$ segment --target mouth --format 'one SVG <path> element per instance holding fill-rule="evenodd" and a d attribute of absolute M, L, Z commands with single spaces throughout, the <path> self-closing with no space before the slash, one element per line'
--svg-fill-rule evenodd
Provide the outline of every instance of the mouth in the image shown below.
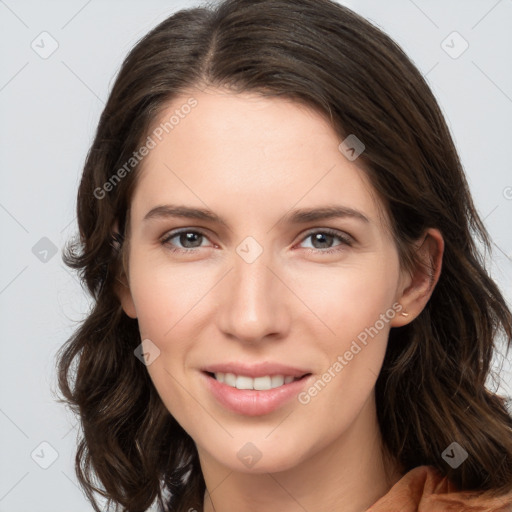
<path fill-rule="evenodd" d="M 200 373 L 206 389 L 212 398 L 223 408 L 239 415 L 248 416 L 262 416 L 278 410 L 288 404 L 293 403 L 293 399 L 297 397 L 314 378 L 312 373 L 295 371 L 296 375 L 290 375 L 291 371 L 281 370 L 285 373 L 272 373 L 264 374 L 261 370 L 257 376 L 253 376 L 228 372 L 202 370 Z"/>

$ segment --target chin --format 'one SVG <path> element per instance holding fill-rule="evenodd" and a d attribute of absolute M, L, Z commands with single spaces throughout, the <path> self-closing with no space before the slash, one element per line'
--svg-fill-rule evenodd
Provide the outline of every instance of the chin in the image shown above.
<path fill-rule="evenodd" d="M 283 444 L 281 440 L 265 440 L 263 436 L 256 436 L 246 435 L 244 436 L 237 436 L 226 444 L 211 440 L 204 446 L 216 446 L 217 450 L 208 450 L 211 457 L 215 459 L 217 463 L 235 472 L 253 474 L 275 473 L 289 470 L 300 464 L 307 456 L 306 451 L 298 452 L 297 447 L 302 445 L 292 436 L 286 436 L 290 443 Z"/>

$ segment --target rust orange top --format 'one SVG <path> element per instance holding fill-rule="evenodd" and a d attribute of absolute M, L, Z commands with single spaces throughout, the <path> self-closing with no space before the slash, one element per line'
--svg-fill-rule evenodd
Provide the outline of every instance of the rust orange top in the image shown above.
<path fill-rule="evenodd" d="M 369 508 L 366 512 L 500 512 L 512 512 L 512 489 L 506 496 L 493 497 L 487 492 L 459 491 L 451 481 L 444 477 L 432 466 L 419 466 L 408 472 L 392 487 L 390 491 Z"/>

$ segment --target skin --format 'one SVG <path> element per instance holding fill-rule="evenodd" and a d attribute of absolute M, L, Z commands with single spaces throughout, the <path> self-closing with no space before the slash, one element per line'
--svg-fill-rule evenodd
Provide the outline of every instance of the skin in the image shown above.
<path fill-rule="evenodd" d="M 418 243 L 419 258 L 435 265 L 432 279 L 421 269 L 403 270 L 381 206 L 357 159 L 351 163 L 338 149 L 341 140 L 321 113 L 291 101 L 245 93 L 236 95 L 222 89 L 195 90 L 174 99 L 161 118 L 166 119 L 192 95 L 199 104 L 145 157 L 130 209 L 129 255 L 126 282 L 118 291 L 125 314 L 138 319 L 142 339 L 150 339 L 161 353 L 147 368 L 165 406 L 195 441 L 206 485 L 205 511 L 362 511 L 379 499 L 402 476 L 397 465 L 382 459 L 382 442 L 376 418 L 374 386 L 382 364 L 390 328 L 410 323 L 422 311 L 439 277 L 443 247 L 442 235 L 430 228 Z M 268 415 L 249 417 L 224 409 L 205 387 L 199 369 L 209 363 L 275 361 L 309 370 L 317 381 L 367 326 L 371 326 L 396 304 L 410 315 L 396 314 L 307 405 L 294 398 Z M 292 224 L 281 219 L 293 209 L 322 207 L 328 205 L 344 206 L 362 212 L 369 222 L 347 217 Z M 207 208 L 226 220 L 227 227 L 208 220 L 167 217 L 143 219 L 152 208 L 167 204 Z M 253 237 L 264 252 L 250 264 L 235 251 L 247 236 Z M 163 244 L 161 239 L 177 228 L 199 229 L 207 235 L 189 244 L 178 236 Z M 261 459 L 249 469 L 236 454 L 249 441 L 261 452 Z M 352 241 L 326 236 L 319 245 L 311 235 L 330 227 Z M 172 252 L 172 247 L 190 252 Z"/>

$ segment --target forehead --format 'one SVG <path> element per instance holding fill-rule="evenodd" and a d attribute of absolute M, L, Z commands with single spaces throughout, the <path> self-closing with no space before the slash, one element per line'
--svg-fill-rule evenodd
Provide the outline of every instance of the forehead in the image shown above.
<path fill-rule="evenodd" d="M 381 206 L 360 161 L 349 161 L 339 149 L 341 139 L 324 115 L 311 107 L 284 98 L 266 97 L 253 93 L 235 94 L 224 90 L 211 89 L 180 94 L 168 103 L 151 128 L 150 136 L 156 145 L 143 160 L 132 206 L 137 210 L 147 209 L 155 204 L 187 199 L 199 206 L 199 202 L 225 207 L 227 198 L 231 198 L 232 206 L 239 205 L 248 214 L 262 208 L 281 210 L 294 206 L 307 207 L 317 206 L 319 202 L 337 203 L 365 210 L 368 217 L 381 221 Z"/>

